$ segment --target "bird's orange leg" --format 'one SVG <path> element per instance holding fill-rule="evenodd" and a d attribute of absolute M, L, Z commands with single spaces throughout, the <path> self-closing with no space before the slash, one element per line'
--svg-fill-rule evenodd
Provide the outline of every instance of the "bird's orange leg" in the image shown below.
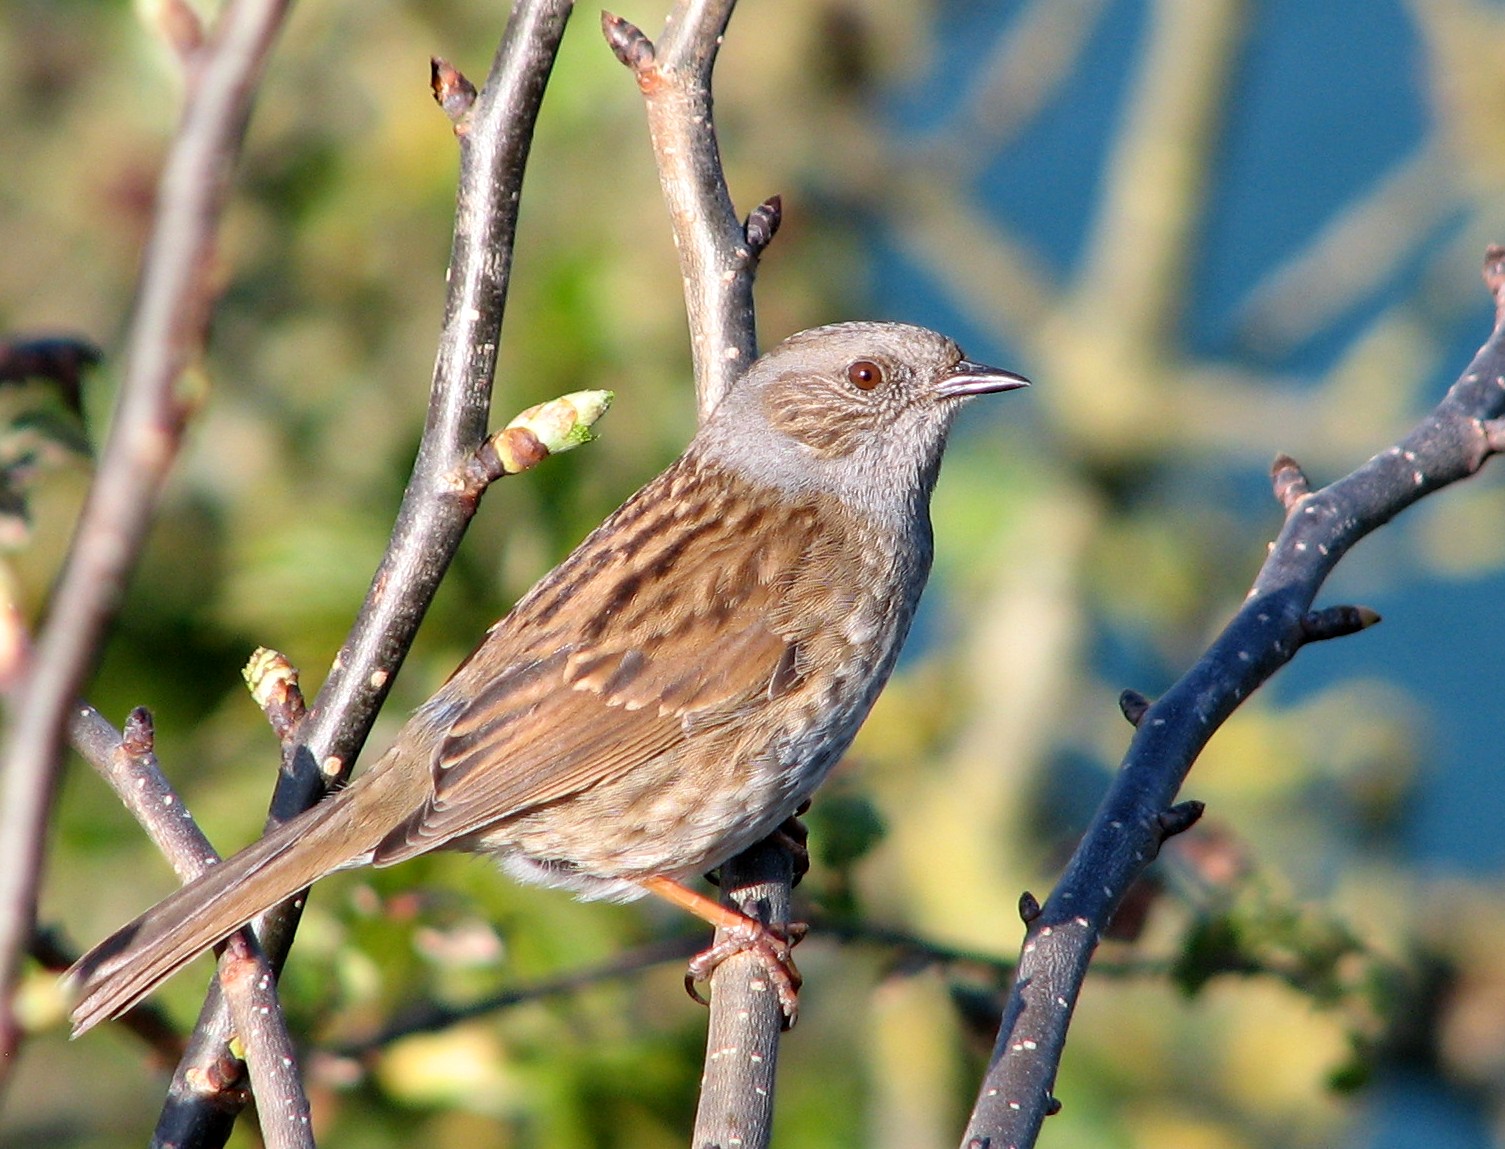
<path fill-rule="evenodd" d="M 687 992 L 697 1001 L 708 1004 L 695 988 L 698 982 L 707 981 L 721 963 L 736 954 L 746 952 L 755 955 L 763 965 L 777 994 L 786 1019 L 786 1028 L 792 1025 L 797 1015 L 799 990 L 802 978 L 792 959 L 792 947 L 805 936 L 808 927 L 801 923 L 792 923 L 782 928 L 770 926 L 728 907 L 669 878 L 653 877 L 640 882 L 646 890 L 699 917 L 725 933 L 724 938 L 691 959 L 685 980 Z"/>

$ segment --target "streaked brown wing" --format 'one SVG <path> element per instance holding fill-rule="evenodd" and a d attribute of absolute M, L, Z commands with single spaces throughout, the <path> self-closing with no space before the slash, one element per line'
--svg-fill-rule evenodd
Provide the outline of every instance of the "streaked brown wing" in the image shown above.
<path fill-rule="evenodd" d="M 817 552 L 816 519 L 810 507 L 786 507 L 775 522 L 763 501 L 730 496 L 712 504 L 683 487 L 695 478 L 673 468 L 622 507 L 499 623 L 441 691 L 458 702 L 431 764 L 434 789 L 430 802 L 377 849 L 378 865 L 401 860 L 535 807 L 560 800 L 634 769 L 794 684 L 796 634 L 784 605 L 801 570 Z"/>

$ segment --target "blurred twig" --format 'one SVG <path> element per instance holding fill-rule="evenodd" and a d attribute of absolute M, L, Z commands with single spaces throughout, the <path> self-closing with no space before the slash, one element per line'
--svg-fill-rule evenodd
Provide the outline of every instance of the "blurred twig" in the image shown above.
<path fill-rule="evenodd" d="M 630 975 L 666 962 L 687 960 L 701 948 L 701 941 L 690 934 L 650 943 L 619 954 L 604 962 L 526 985 L 506 989 L 466 1005 L 454 1006 L 430 1001 L 415 1004 L 369 1036 L 332 1049 L 326 1056 L 341 1059 L 363 1059 L 404 1037 L 442 1030 L 463 1022 L 544 998 L 573 993 L 590 986 Z"/>
<path fill-rule="evenodd" d="M 477 98 L 459 140 L 461 168 L 445 310 L 423 438 L 388 547 L 354 625 L 285 754 L 269 820 L 278 825 L 309 806 L 348 774 L 476 507 L 480 489 L 453 481 L 487 437 L 487 421 L 523 177 L 537 113 L 572 5 L 566 0 L 520 0 L 510 16 L 486 83 Z M 194 1082 L 225 1059 L 230 1028 L 217 982 L 212 984 L 184 1062 L 176 1073 L 155 1135 L 160 1143 L 221 1144 L 235 1113 L 196 1102 Z M 291 944 L 303 900 L 301 895 L 262 916 L 256 931 L 273 965 L 279 968 Z"/>
<path fill-rule="evenodd" d="M 164 1070 L 177 1062 L 184 1050 L 183 1037 L 160 1008 L 144 1001 L 120 1016 L 120 1025 L 137 1036 L 150 1048 Z M 63 974 L 79 957 L 77 950 L 68 944 L 52 928 L 40 927 L 34 935 L 30 947 L 30 956 L 44 969 L 57 974 Z"/>
<path fill-rule="evenodd" d="M 1243 342 L 1264 356 L 1279 356 L 1330 327 L 1343 312 L 1376 295 L 1406 261 L 1415 260 L 1418 248 L 1435 240 L 1438 230 L 1457 209 L 1456 203 L 1438 193 L 1456 161 L 1449 149 L 1436 140 L 1427 142 L 1376 185 L 1328 222 L 1300 254 L 1282 262 L 1260 283 L 1254 287 L 1240 309 L 1238 324 Z M 1369 241 L 1373 236 L 1387 236 L 1387 244 L 1376 246 Z"/>
<path fill-rule="evenodd" d="M 935 166 L 941 166 L 954 176 L 978 174 L 990 160 L 1012 144 L 1050 102 L 1063 96 L 1109 4 L 1104 0 L 1032 0 L 1010 21 L 1007 35 L 1000 36 L 985 62 L 977 69 L 976 82 L 950 118 L 916 148 Z"/>
<path fill-rule="evenodd" d="M 1348 406 L 1316 404 L 1299 379 L 1275 377 L 1182 352 L 1185 282 L 1196 266 L 1203 198 L 1213 169 L 1251 6 L 1234 0 L 1198 5 L 1167 3 L 1148 6 L 1146 50 L 1123 126 L 1091 207 L 1092 235 L 1071 267 L 1058 271 L 1023 228 L 1009 226 L 990 203 L 991 170 L 1021 115 L 1050 102 L 1070 100 L 1072 85 L 1091 81 L 1097 67 L 1091 34 L 1101 7 L 1089 0 L 1029 5 L 1007 23 L 975 81 L 967 103 L 928 135 L 904 136 L 876 111 L 881 101 L 836 106 L 819 130 L 827 149 L 825 193 L 880 222 L 882 237 L 944 292 L 947 303 L 995 338 L 1016 348 L 1031 372 L 1051 380 L 1055 425 L 1073 446 L 1116 468 L 1127 460 L 1162 464 L 1170 457 L 1248 457 L 1251 449 L 1281 434 L 1289 446 L 1326 460 L 1368 442 Z M 1329 262 L 1330 279 L 1347 274 Z M 996 101 L 1022 101 L 1022 112 Z"/>
<path fill-rule="evenodd" d="M 1088 244 L 1088 263 L 1073 292 L 1075 305 L 1088 317 L 1102 354 L 1123 366 L 1152 363 L 1160 348 L 1168 347 L 1171 325 L 1181 322 L 1194 228 L 1200 219 L 1211 166 L 1205 161 L 1217 138 L 1237 50 L 1248 16 L 1244 0 L 1211 0 L 1196 5 L 1161 3 L 1150 5 L 1151 28 L 1136 84 L 1126 110 L 1126 122 L 1116 138 L 1104 196 Z M 1129 411 L 1133 405 L 1120 399 L 1116 407 Z"/>
<path fill-rule="evenodd" d="M 1278 458 L 1273 479 L 1287 519 L 1242 608 L 1199 661 L 1166 694 L 1141 714 L 1124 761 L 1055 892 L 1028 924 L 1018 971 L 990 1063 L 963 1145 L 1031 1145 L 1054 1103 L 1050 1095 L 1071 1014 L 1098 938 L 1134 879 L 1157 853 L 1164 838 L 1183 827 L 1170 805 L 1206 741 L 1248 695 L 1294 657 L 1305 643 L 1353 632 L 1374 619 L 1356 608 L 1311 609 L 1314 599 L 1333 567 L 1356 542 L 1426 495 L 1475 473 L 1505 442 L 1505 248 L 1495 247 L 1486 256 L 1485 277 L 1496 303 L 1495 328 L 1468 368 L 1438 406 L 1400 442 L 1327 487 L 1312 492 L 1293 460 Z"/>
<path fill-rule="evenodd" d="M 209 41 L 194 62 L 183 117 L 166 159 L 127 342 L 120 398 L 110 434 L 39 638 L 32 670 L 12 710 L 0 795 L 0 1075 L 14 1065 L 18 1038 L 12 999 L 22 957 L 33 930 L 45 830 L 54 794 L 68 711 L 94 664 L 150 525 L 163 478 L 174 459 L 190 406 L 176 388 L 181 374 L 203 346 L 214 295 L 214 254 L 216 233 L 256 87 L 289 0 L 234 0 L 221 11 Z"/>

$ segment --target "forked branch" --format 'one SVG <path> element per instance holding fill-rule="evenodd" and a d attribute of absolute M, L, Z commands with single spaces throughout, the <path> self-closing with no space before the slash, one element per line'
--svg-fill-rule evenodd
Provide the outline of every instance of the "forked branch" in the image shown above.
<path fill-rule="evenodd" d="M 1355 543 L 1431 492 L 1472 475 L 1501 447 L 1492 429 L 1505 412 L 1505 247 L 1490 248 L 1483 271 L 1497 308 L 1493 332 L 1439 405 L 1404 438 L 1347 476 L 1315 492 L 1292 459 L 1278 457 L 1272 475 L 1275 494 L 1286 513 L 1285 523 L 1240 610 L 1200 660 L 1162 698 L 1146 708 L 1137 694 L 1123 705 L 1136 730 L 1123 763 L 1055 892 L 1028 924 L 1017 973 L 990 1062 L 963 1146 L 1033 1146 L 1043 1120 L 1057 1106 L 1051 1094 L 1072 1011 L 1098 940 L 1122 897 L 1180 819 L 1163 817 L 1209 737 L 1254 690 L 1290 661 L 1304 644 L 1361 629 L 1378 618 L 1359 606 L 1313 610 L 1313 603 L 1329 572 Z"/>

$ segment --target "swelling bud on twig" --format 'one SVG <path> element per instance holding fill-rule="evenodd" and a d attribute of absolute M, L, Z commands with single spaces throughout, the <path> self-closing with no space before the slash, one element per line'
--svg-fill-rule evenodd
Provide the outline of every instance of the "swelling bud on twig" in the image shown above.
<path fill-rule="evenodd" d="M 1276 456 L 1271 468 L 1271 478 L 1276 498 L 1288 513 L 1305 497 L 1312 492 L 1309 481 L 1300 465 L 1286 453 L 1281 453 Z"/>
<path fill-rule="evenodd" d="M 441 57 L 431 57 L 431 90 L 436 101 L 454 125 L 456 134 L 463 134 L 469 130 L 471 112 L 477 97 L 477 89 L 465 76 L 448 61 Z"/>
<path fill-rule="evenodd" d="M 615 394 L 607 390 L 583 390 L 528 408 L 513 419 L 501 434 L 511 430 L 523 430 L 533 434 L 548 453 L 560 453 L 597 438 L 590 427 L 609 409 Z"/>
<path fill-rule="evenodd" d="M 1120 694 L 1118 701 L 1121 712 L 1131 725 L 1138 727 L 1145 714 L 1152 704 L 1150 700 L 1143 694 L 1133 689 L 1125 689 Z"/>
<path fill-rule="evenodd" d="M 485 441 L 461 469 L 457 480 L 460 486 L 477 495 L 490 481 L 531 469 L 550 455 L 570 450 L 597 437 L 591 428 L 612 404 L 614 393 L 607 390 L 584 390 L 571 393 L 529 408 L 519 414 L 500 431 Z"/>
<path fill-rule="evenodd" d="M 1378 624 L 1383 619 L 1378 612 L 1366 606 L 1345 604 L 1308 612 L 1302 616 L 1300 623 L 1303 641 L 1311 642 L 1328 640 L 1353 634 Z"/>
<path fill-rule="evenodd" d="M 284 655 L 274 650 L 258 646 L 243 669 L 243 677 L 254 699 L 264 712 L 280 740 L 286 740 L 302 720 L 306 712 L 306 704 L 300 689 L 298 672 Z"/>

